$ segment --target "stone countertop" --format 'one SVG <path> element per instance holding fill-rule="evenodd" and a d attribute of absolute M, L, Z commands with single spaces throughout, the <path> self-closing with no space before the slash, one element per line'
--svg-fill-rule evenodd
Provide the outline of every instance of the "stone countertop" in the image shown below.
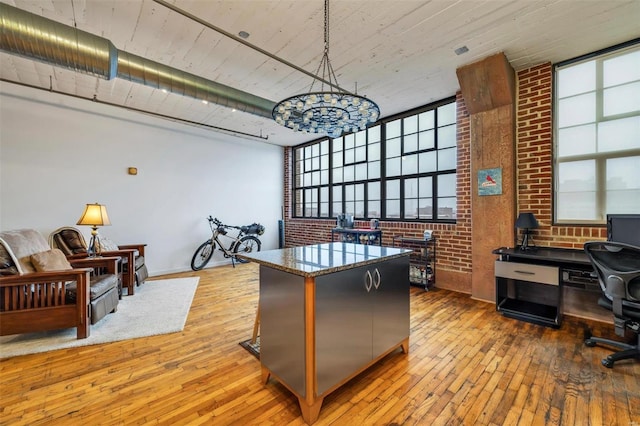
<path fill-rule="evenodd" d="M 238 257 L 275 269 L 305 277 L 314 277 L 350 269 L 400 257 L 408 256 L 413 250 L 389 247 L 338 242 L 333 242 L 304 246 L 256 252 L 248 254 L 237 254 Z"/>

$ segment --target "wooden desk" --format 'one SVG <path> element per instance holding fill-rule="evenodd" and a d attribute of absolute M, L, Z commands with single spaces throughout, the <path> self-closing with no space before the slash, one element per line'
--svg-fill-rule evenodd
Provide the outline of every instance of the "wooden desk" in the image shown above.
<path fill-rule="evenodd" d="M 505 247 L 491 251 L 499 257 L 495 262 L 496 290 L 496 309 L 504 315 L 526 321 L 557 328 L 561 326 L 563 314 L 608 322 L 612 321 L 611 315 L 597 305 L 597 300 L 602 293 L 596 276 L 592 276 L 593 268 L 586 254 L 581 250 L 548 247 L 523 250 Z"/>

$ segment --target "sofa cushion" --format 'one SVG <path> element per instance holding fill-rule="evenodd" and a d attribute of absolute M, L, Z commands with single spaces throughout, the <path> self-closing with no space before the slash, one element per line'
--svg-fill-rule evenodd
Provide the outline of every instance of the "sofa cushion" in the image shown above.
<path fill-rule="evenodd" d="M 0 241 L 0 276 L 9 275 L 17 275 L 18 271 L 14 261 L 4 245 Z"/>
<path fill-rule="evenodd" d="M 38 253 L 51 250 L 45 238 L 37 231 L 33 229 L 18 229 L 20 230 L 5 231 L 0 234 L 0 238 L 7 249 L 13 256 L 19 274 L 23 274 L 36 272 L 30 258 L 32 254 Z"/>
<path fill-rule="evenodd" d="M 58 249 L 53 249 L 47 251 L 31 255 L 31 261 L 37 271 L 42 272 L 62 270 L 68 270 L 73 268 L 62 251 Z"/>

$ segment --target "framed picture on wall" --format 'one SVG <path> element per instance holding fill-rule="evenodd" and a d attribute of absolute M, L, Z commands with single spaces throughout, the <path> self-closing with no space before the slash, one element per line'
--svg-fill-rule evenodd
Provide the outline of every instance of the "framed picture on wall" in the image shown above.
<path fill-rule="evenodd" d="M 478 171 L 478 196 L 493 195 L 498 195 L 502 194 L 502 168 L 493 168 L 491 169 L 484 169 Z"/>

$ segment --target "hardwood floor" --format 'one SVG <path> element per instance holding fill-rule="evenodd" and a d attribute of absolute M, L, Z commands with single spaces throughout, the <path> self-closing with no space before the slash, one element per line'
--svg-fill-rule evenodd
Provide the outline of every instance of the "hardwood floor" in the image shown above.
<path fill-rule="evenodd" d="M 603 347 L 587 348 L 582 342 L 583 326 L 590 325 L 596 335 L 613 335 L 612 326 L 567 318 L 559 331 L 505 318 L 496 313 L 494 305 L 470 299 L 468 295 L 437 289 L 429 292 L 412 287 L 410 354 L 393 353 L 325 398 L 317 425 L 640 425 L 640 361 L 624 361 L 607 370 L 599 361 L 610 352 Z M 296 399 L 273 379 L 265 387 L 260 380 L 260 362 L 237 343 L 251 336 L 258 295 L 258 269 L 255 263 L 161 277 L 200 276 L 200 282 L 183 332 L 0 360 L 0 423 L 8 425 L 133 424 L 304 425 Z"/>

